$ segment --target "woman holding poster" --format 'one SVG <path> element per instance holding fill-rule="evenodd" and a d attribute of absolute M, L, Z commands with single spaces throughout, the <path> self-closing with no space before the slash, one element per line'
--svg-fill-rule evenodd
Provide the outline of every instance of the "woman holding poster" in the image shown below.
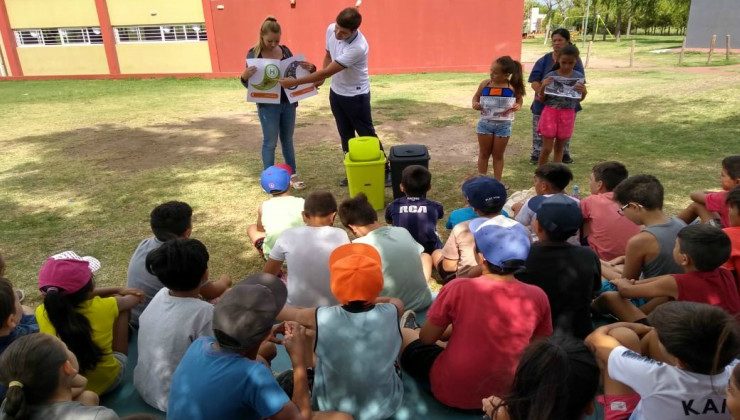
<path fill-rule="evenodd" d="M 277 142 L 279 137 L 283 156 L 286 162 L 293 170 L 291 181 L 293 188 L 298 189 L 305 188 L 305 184 L 298 179 L 293 142 L 297 102 L 291 104 L 282 88 L 280 102 L 276 104 L 257 103 L 258 114 L 263 133 L 262 156 L 263 165 L 265 169 L 274 165 Z M 248 88 L 248 81 L 257 71 L 256 66 L 249 66 L 249 60 L 259 58 L 284 60 L 294 56 L 286 45 L 280 45 L 281 29 L 280 25 L 274 17 L 268 16 L 263 22 L 260 28 L 259 39 L 255 46 L 250 49 L 247 55 L 246 67 L 240 77 L 240 82 Z M 300 66 L 311 72 L 317 71 L 315 65 L 303 61 Z M 274 77 L 275 85 L 278 77 Z"/>

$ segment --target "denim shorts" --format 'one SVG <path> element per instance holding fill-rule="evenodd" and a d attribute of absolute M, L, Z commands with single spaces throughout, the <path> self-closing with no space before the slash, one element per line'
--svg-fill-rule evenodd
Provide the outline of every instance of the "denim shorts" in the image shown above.
<path fill-rule="evenodd" d="M 512 121 L 492 121 L 480 119 L 477 125 L 477 134 L 488 135 L 494 135 L 498 137 L 510 137 L 512 132 Z"/>

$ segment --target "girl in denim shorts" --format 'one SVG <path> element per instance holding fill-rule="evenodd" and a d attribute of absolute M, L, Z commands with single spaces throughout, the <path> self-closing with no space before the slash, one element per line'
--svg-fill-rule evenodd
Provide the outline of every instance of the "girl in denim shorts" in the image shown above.
<path fill-rule="evenodd" d="M 490 79 L 482 80 L 472 100 L 473 109 L 481 111 L 481 117 L 477 125 L 477 134 L 479 146 L 478 167 L 479 174 L 486 175 L 488 170 L 488 161 L 492 156 L 494 177 L 501 181 L 504 163 L 504 153 L 511 135 L 514 113 L 521 108 L 525 92 L 521 63 L 514 60 L 509 56 L 503 56 L 494 61 L 490 70 Z"/>

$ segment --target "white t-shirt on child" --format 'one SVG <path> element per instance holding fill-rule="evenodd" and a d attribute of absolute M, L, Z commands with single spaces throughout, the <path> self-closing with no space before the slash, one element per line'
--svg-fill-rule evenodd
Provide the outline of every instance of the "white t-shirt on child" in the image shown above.
<path fill-rule="evenodd" d="M 544 199 L 549 198 L 555 194 L 546 194 L 544 195 L 537 195 L 526 200 L 520 210 L 516 215 L 515 220 L 528 228 L 531 233 L 531 240 L 534 242 L 538 241 L 538 238 L 532 229 L 532 223 L 536 217 L 536 212 L 534 209 L 539 207 Z M 580 233 L 577 232 L 567 240 L 567 242 L 576 245 L 580 245 Z M 565 195 L 570 198 L 580 205 L 580 200 L 569 195 Z"/>
<path fill-rule="evenodd" d="M 655 419 L 678 419 L 699 416 L 703 419 L 729 419 L 729 413 L 726 408 L 725 391 L 731 373 L 738 360 L 734 361 L 719 374 L 711 376 L 691 372 L 645 357 L 620 345 L 610 353 L 608 361 L 608 372 L 610 377 L 627 385 L 640 395 L 641 399 L 631 416 L 630 420 Z"/>
<path fill-rule="evenodd" d="M 154 297 L 139 318 L 138 347 L 138 361 L 134 371 L 134 385 L 145 402 L 161 411 L 166 411 L 172 376 L 180 361 L 192 342 L 202 336 L 212 336 L 213 305 L 196 298 L 171 297 L 169 288 L 163 287 Z"/>
<path fill-rule="evenodd" d="M 316 227 L 306 226 L 301 226 L 284 230 L 270 252 L 269 259 L 287 262 L 287 286 L 288 292 L 287 303 L 294 306 L 304 307 L 335 306 L 337 302 L 330 289 L 329 267 L 329 255 L 338 247 L 349 242 L 348 235 L 344 230 L 329 226 Z"/>

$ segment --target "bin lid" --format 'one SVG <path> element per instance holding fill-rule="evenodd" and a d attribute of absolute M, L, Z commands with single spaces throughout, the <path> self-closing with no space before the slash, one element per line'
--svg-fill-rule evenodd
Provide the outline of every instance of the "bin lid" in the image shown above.
<path fill-rule="evenodd" d="M 428 149 L 425 145 L 413 144 L 406 144 L 404 145 L 400 145 L 392 146 L 390 153 L 392 157 L 405 158 L 418 158 L 423 157 L 429 159 Z"/>
<path fill-rule="evenodd" d="M 348 146 L 349 150 L 348 154 L 349 156 L 349 160 L 355 162 L 365 162 L 378 160 L 381 156 L 380 142 L 379 142 L 378 138 L 366 136 L 367 137 L 357 137 L 349 140 Z"/>

